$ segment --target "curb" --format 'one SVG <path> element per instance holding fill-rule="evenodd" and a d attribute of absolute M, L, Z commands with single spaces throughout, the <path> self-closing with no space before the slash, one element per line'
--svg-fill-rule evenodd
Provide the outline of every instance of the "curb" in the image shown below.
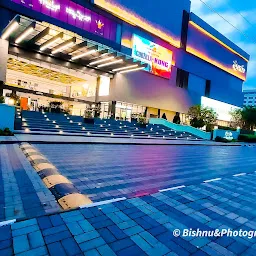
<path fill-rule="evenodd" d="M 48 188 L 55 197 L 60 206 L 65 210 L 76 208 L 82 205 L 92 204 L 92 201 L 85 195 L 80 193 L 72 183 L 64 176 L 60 174 L 56 167 L 49 162 L 46 157 L 37 151 L 33 146 L 28 143 L 22 143 L 20 146 L 21 149 L 30 163 L 42 180 L 47 188 Z"/>

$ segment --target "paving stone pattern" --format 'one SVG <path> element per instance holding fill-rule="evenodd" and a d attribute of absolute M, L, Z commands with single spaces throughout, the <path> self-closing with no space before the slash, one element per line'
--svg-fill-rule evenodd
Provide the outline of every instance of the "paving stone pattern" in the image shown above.
<path fill-rule="evenodd" d="M 184 188 L 126 200 L 96 207 L 77 210 L 35 218 L 15 223 L 10 226 L 0 227 L 0 255 L 37 255 L 78 255 L 124 256 L 147 255 L 214 255 L 256 255 L 256 238 L 226 237 L 207 237 L 202 238 L 192 237 L 173 237 L 173 230 L 188 228 L 206 230 L 229 228 L 233 230 L 255 230 L 256 226 L 255 188 L 256 174 L 250 174 L 242 176 L 227 178 L 210 183 L 202 183 L 198 185 L 191 185 Z"/>
<path fill-rule="evenodd" d="M 93 202 L 115 198 L 124 196 L 129 198 L 157 192 L 160 189 L 183 185 L 197 184 L 205 180 L 226 176 L 230 177 L 233 174 L 244 172 L 252 172 L 256 171 L 255 158 L 256 148 L 250 147 L 218 147 L 196 146 L 165 146 L 121 145 L 70 145 L 72 144 L 58 145 L 36 144 L 35 146 L 57 167 L 61 174 L 67 177 L 76 187 L 81 192 L 88 195 Z"/>
<path fill-rule="evenodd" d="M 31 166 L 17 145 L 0 145 L 0 221 L 13 219 L 28 218 L 44 215 L 47 213 L 59 212 L 60 208 L 55 199 L 48 189 L 45 186 L 36 172 Z"/>

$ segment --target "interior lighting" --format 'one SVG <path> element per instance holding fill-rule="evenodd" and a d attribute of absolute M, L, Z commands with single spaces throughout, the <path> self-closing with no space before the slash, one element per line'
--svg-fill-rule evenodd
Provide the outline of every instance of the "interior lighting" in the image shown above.
<path fill-rule="evenodd" d="M 82 130 L 85 130 L 85 127 L 83 127 Z"/>
<path fill-rule="evenodd" d="M 49 121 L 49 118 L 47 118 L 46 121 Z"/>
<path fill-rule="evenodd" d="M 133 68 L 139 67 L 138 66 L 138 64 L 134 65 L 132 65 L 120 68 L 117 68 L 112 70 L 113 72 L 117 72 L 128 69 Z"/>
<path fill-rule="evenodd" d="M 63 133 L 62 129 L 61 131 L 60 129 L 59 133 Z"/>
<path fill-rule="evenodd" d="M 120 60 L 115 60 L 115 61 L 103 64 L 96 66 L 99 68 L 112 65 L 120 63 L 124 62 L 123 61 L 123 59 L 118 59 Z"/>
<path fill-rule="evenodd" d="M 105 58 L 100 60 L 94 61 L 90 63 L 88 64 L 90 65 L 95 65 L 103 62 L 107 62 L 106 61 L 114 59 L 114 56 L 110 56 L 112 57 Z"/>
<path fill-rule="evenodd" d="M 145 68 L 146 67 L 141 67 L 139 68 L 138 68 L 126 70 L 119 72 L 120 73 L 127 73 L 141 70 Z"/>
<path fill-rule="evenodd" d="M 64 35 L 63 33 L 64 32 L 60 33 L 54 37 L 44 43 L 40 46 L 40 51 L 44 51 L 45 49 L 49 48 L 55 43 L 61 39 L 62 39 Z"/>
<path fill-rule="evenodd" d="M 14 105 L 15 104 L 15 100 L 11 98 L 8 100 L 8 104 L 10 105 Z"/>
<path fill-rule="evenodd" d="M 29 132 L 30 131 L 27 127 L 25 130 L 25 132 Z"/>
<path fill-rule="evenodd" d="M 76 38 L 75 37 L 71 39 L 66 41 L 66 42 L 63 43 L 58 46 L 53 50 L 52 49 L 52 54 L 55 54 L 64 50 L 68 48 L 69 47 L 73 46 L 76 42 Z"/>
<path fill-rule="evenodd" d="M 6 39 L 19 27 L 19 23 L 20 19 L 18 18 L 10 22 L 4 31 L 1 37 L 2 39 Z"/>
<path fill-rule="evenodd" d="M 90 135 L 92 133 L 88 132 L 87 131 L 87 135 Z"/>
<path fill-rule="evenodd" d="M 28 27 L 16 38 L 15 43 L 17 44 L 21 42 L 29 35 L 33 32 L 35 28 L 35 24 L 37 23 L 33 22 L 30 26 L 29 24 L 29 27 Z"/>
<path fill-rule="evenodd" d="M 85 57 L 86 56 L 87 56 L 92 54 L 98 51 L 96 50 L 90 50 L 90 51 L 83 53 L 77 55 L 72 57 L 71 60 L 74 60 Z"/>

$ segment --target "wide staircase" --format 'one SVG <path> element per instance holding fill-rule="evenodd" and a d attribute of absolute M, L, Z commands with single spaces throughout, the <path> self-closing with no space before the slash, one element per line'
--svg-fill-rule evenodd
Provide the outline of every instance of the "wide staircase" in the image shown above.
<path fill-rule="evenodd" d="M 27 111 L 22 111 L 22 120 L 20 129 L 16 130 L 16 133 L 50 134 L 48 133 L 57 134 L 74 135 L 97 136 L 107 136 L 144 138 L 167 139 L 201 140 L 201 138 L 186 132 L 176 131 L 161 125 L 148 124 L 145 128 L 140 127 L 140 125 L 136 123 L 111 119 L 95 119 L 95 124 L 90 124 L 84 123 L 83 117 L 54 113 L 47 113 Z"/>

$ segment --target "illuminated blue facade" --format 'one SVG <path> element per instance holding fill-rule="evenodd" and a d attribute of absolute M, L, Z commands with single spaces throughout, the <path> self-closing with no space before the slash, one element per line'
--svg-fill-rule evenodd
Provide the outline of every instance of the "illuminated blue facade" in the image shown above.
<path fill-rule="evenodd" d="M 157 76 L 145 71 L 140 71 L 114 75 L 108 96 L 99 97 L 100 101 L 112 102 L 116 101 L 127 102 L 165 111 L 186 113 L 190 106 L 201 103 L 201 95 L 237 106 L 242 106 L 243 102 L 242 86 L 245 79 L 249 55 L 210 26 L 190 11 L 190 0 L 159 0 L 157 4 L 155 0 L 142 0 L 138 1 L 122 0 L 93 0 L 87 1 L 73 0 L 73 5 L 78 4 L 113 22 L 115 29 L 115 35 L 109 38 L 84 30 L 75 25 L 63 21 L 58 17 L 33 10 L 32 6 L 37 0 L 25 0 L 23 4 L 18 0 L 0 0 L 0 13 L 2 18 L 1 31 L 14 16 L 18 14 L 40 21 L 44 21 L 57 26 L 76 33 L 84 37 L 131 56 L 132 52 L 134 34 L 146 39 L 172 52 L 172 65 L 170 79 Z M 122 11 L 118 16 L 109 6 L 121 8 L 119 10 L 125 11 L 137 19 L 148 24 L 179 42 L 178 46 L 166 41 L 161 34 L 152 33 L 147 25 L 143 27 L 140 23 L 136 24 L 122 16 Z M 56 0 L 51 2 L 60 5 L 69 1 Z M 103 2 L 110 3 L 103 6 Z"/>

